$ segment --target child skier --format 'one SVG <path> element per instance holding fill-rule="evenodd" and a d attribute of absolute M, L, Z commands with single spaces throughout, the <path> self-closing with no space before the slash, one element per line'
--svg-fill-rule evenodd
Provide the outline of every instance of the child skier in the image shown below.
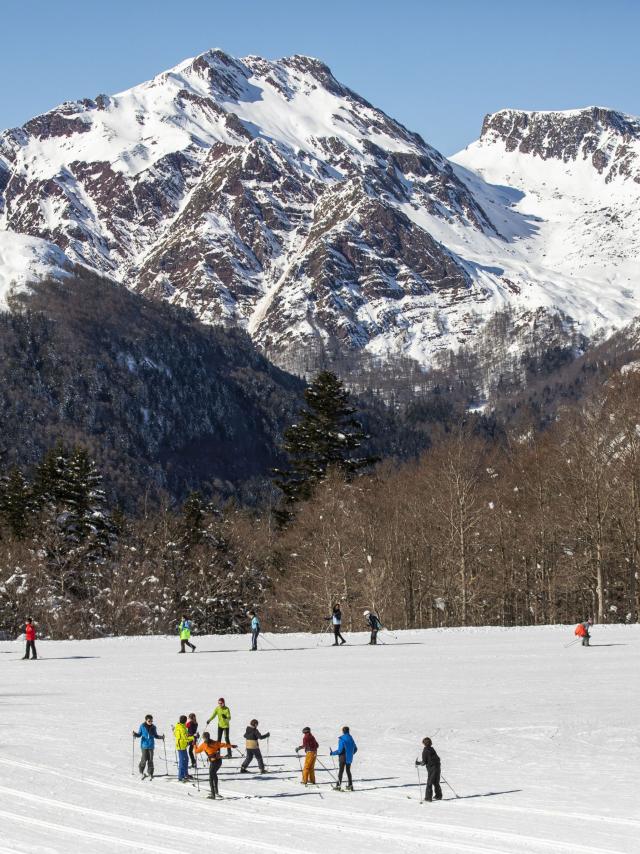
<path fill-rule="evenodd" d="M 218 706 L 215 708 L 207 722 L 207 725 L 217 718 L 217 740 L 221 741 L 224 734 L 228 742 L 230 739 L 230 726 L 231 714 L 230 709 L 226 706 L 224 698 L 220 697 L 218 701 Z M 226 756 L 231 759 L 231 752 L 229 749 Z"/>
<path fill-rule="evenodd" d="M 133 738 L 141 738 L 141 758 L 138 768 L 143 780 L 148 776 L 153 780 L 154 772 L 154 761 L 153 761 L 155 742 L 156 738 L 164 741 L 164 735 L 159 735 L 153 721 L 153 716 L 147 713 L 143 722 L 140 726 L 137 732 L 133 731 Z"/>
<path fill-rule="evenodd" d="M 196 648 L 194 644 L 190 642 L 192 623 L 187 617 L 183 615 L 178 628 L 181 645 L 180 653 L 185 653 L 185 645 L 190 647 L 191 651 L 194 652 Z"/>
<path fill-rule="evenodd" d="M 196 753 L 205 752 L 208 758 L 209 766 L 209 778 L 211 793 L 207 798 L 214 799 L 223 797 L 219 794 L 218 779 L 218 771 L 222 763 L 220 752 L 221 748 L 227 748 L 229 757 L 231 748 L 236 748 L 237 745 L 224 742 L 211 740 L 209 732 L 204 732 L 201 743 L 195 749 Z"/>
<path fill-rule="evenodd" d="M 26 644 L 25 655 L 23 656 L 23 660 L 28 660 L 31 652 L 33 660 L 37 659 L 37 653 L 35 645 L 36 636 L 35 627 L 32 618 L 30 617 L 26 619 L 25 632 L 25 636 Z"/>
<path fill-rule="evenodd" d="M 365 610 L 363 614 L 371 630 L 371 635 L 369 644 L 376 645 L 377 643 L 377 634 L 382 629 L 382 625 L 378 617 L 375 613 L 368 610 Z"/>
<path fill-rule="evenodd" d="M 342 728 L 342 735 L 339 737 L 337 750 L 330 751 L 330 755 L 339 757 L 339 763 L 338 782 L 333 788 L 340 791 L 344 772 L 346 771 L 348 782 L 346 789 L 353 792 L 353 784 L 351 772 L 351 766 L 354 756 L 358 749 L 347 725 Z"/>
<path fill-rule="evenodd" d="M 432 802 L 432 788 L 435 792 L 435 800 L 442 800 L 442 793 L 440 785 L 440 774 L 441 772 L 440 759 L 432 745 L 431 738 L 425 737 L 422 742 L 423 746 L 422 757 L 422 761 L 416 760 L 416 766 L 422 765 L 427 767 L 427 779 L 424 802 Z"/>
<path fill-rule="evenodd" d="M 178 763 L 178 782 L 185 782 L 190 778 L 188 772 L 188 746 L 195 738 L 189 734 L 186 726 L 187 720 L 187 715 L 181 715 L 178 722 L 174 728 L 175 748 L 177 753 Z"/>
<path fill-rule="evenodd" d="M 295 749 L 297 754 L 301 749 L 305 749 L 305 761 L 302 773 L 302 784 L 306 785 L 309 783 L 316 784 L 315 773 L 315 764 L 319 745 L 308 726 L 303 728 L 303 743 Z"/>
<path fill-rule="evenodd" d="M 331 617 L 325 617 L 325 620 L 331 620 L 334 634 L 334 645 L 344 644 L 346 642 L 341 633 L 341 628 L 342 616 L 339 604 L 335 604 L 333 608 Z"/>
<path fill-rule="evenodd" d="M 186 725 L 187 731 L 190 736 L 193 736 L 193 741 L 189 743 L 188 750 L 191 769 L 196 767 L 196 758 L 194 752 L 194 748 L 198 738 L 198 724 L 195 713 L 190 713 Z"/>
<path fill-rule="evenodd" d="M 260 633 L 261 629 L 261 624 L 259 619 L 255 612 L 248 612 L 248 616 L 251 617 L 251 651 L 257 651 L 258 647 L 257 646 L 258 637 Z"/>
<path fill-rule="evenodd" d="M 246 729 L 244 736 L 245 740 L 246 754 L 245 758 L 240 768 L 240 773 L 248 773 L 247 768 L 255 757 L 259 767 L 260 773 L 265 773 L 265 767 L 261 751 L 259 745 L 259 741 L 270 737 L 270 733 L 261 734 L 258 729 L 258 720 L 252 719 Z"/>

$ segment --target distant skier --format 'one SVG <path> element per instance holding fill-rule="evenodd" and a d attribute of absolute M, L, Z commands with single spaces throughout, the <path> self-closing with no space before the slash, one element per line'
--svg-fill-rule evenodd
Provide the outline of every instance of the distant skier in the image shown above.
<path fill-rule="evenodd" d="M 222 748 L 227 748 L 229 757 L 231 754 L 231 748 L 236 748 L 237 745 L 224 742 L 211 740 L 209 732 L 203 732 L 202 741 L 195 749 L 196 753 L 205 752 L 208 758 L 209 768 L 209 778 L 211 793 L 208 797 L 212 799 L 223 797 L 219 794 L 218 771 L 222 763 L 220 752 Z"/>
<path fill-rule="evenodd" d="M 193 736 L 193 741 L 189 743 L 188 750 L 191 769 L 196 767 L 196 758 L 194 752 L 194 748 L 198 739 L 198 724 L 195 713 L 190 713 L 186 725 L 187 731 L 190 736 Z"/>
<path fill-rule="evenodd" d="M 35 643 L 36 637 L 36 633 L 32 618 L 30 617 L 26 619 L 25 630 L 26 645 L 25 654 L 23 657 L 23 661 L 29 659 L 31 651 L 33 660 L 37 659 L 37 653 Z"/>
<path fill-rule="evenodd" d="M 190 778 L 188 772 L 188 746 L 195 738 L 189 735 L 186 725 L 187 721 L 187 715 L 181 715 L 178 722 L 174 728 L 175 748 L 177 753 L 178 763 L 178 782 L 185 782 Z"/>
<path fill-rule="evenodd" d="M 297 754 L 301 749 L 305 749 L 305 760 L 302 772 L 302 784 L 306 785 L 310 783 L 315 785 L 316 781 L 315 776 L 315 766 L 319 745 L 308 726 L 303 728 L 303 741 L 301 745 L 295 749 Z"/>
<path fill-rule="evenodd" d="M 248 616 L 251 617 L 251 651 L 258 651 L 257 640 L 261 630 L 261 624 L 259 618 L 255 612 L 248 612 Z"/>
<path fill-rule="evenodd" d="M 332 623 L 334 635 L 334 645 L 345 644 L 346 642 L 341 633 L 342 614 L 339 604 L 335 604 L 333 608 L 331 617 L 325 617 L 325 620 L 330 620 Z"/>
<path fill-rule="evenodd" d="M 246 754 L 245 758 L 240 768 L 240 773 L 248 773 L 247 768 L 255 757 L 261 773 L 265 773 L 265 768 L 263 759 L 259 744 L 259 741 L 270 737 L 270 733 L 261 734 L 258 729 L 258 720 L 252 719 L 246 729 L 244 736 L 245 740 Z"/>
<path fill-rule="evenodd" d="M 226 735 L 227 741 L 230 741 L 230 726 L 231 714 L 230 709 L 226 706 L 224 698 L 219 698 L 218 704 L 207 721 L 207 725 L 217 718 L 217 740 L 221 742 L 223 735 Z M 231 759 L 231 752 L 229 749 L 226 756 Z"/>
<path fill-rule="evenodd" d="M 153 715 L 147 714 L 143 722 L 140 726 L 137 732 L 133 731 L 133 738 L 141 738 L 141 759 L 138 767 L 143 780 L 148 776 L 153 780 L 154 772 L 154 760 L 153 762 L 155 743 L 155 738 L 164 741 L 165 736 L 158 734 L 156 727 L 153 723 Z"/>
<path fill-rule="evenodd" d="M 581 623 L 576 627 L 575 632 L 576 636 L 581 639 L 582 646 L 588 647 L 590 644 L 590 630 L 593 625 L 593 621 L 590 616 L 587 620 Z"/>
<path fill-rule="evenodd" d="M 427 780 L 425 792 L 425 802 L 432 802 L 432 790 L 435 791 L 435 800 L 442 800 L 442 792 L 440 782 L 441 766 L 439 757 L 432 745 L 431 738 L 425 737 L 422 742 L 423 746 L 422 757 L 422 761 L 416 760 L 416 766 L 422 765 L 427 767 Z"/>
<path fill-rule="evenodd" d="M 378 632 L 382 629 L 382 625 L 378 617 L 375 613 L 368 610 L 365 610 L 363 614 L 371 630 L 371 634 L 369 644 L 376 645 Z"/>
<path fill-rule="evenodd" d="M 190 641 L 192 626 L 192 622 L 187 617 L 183 615 L 179 627 L 179 633 L 181 645 L 180 653 L 185 653 L 185 645 L 190 647 L 190 648 L 193 653 L 197 647 Z"/>
<path fill-rule="evenodd" d="M 342 735 L 339 737 L 337 750 L 330 751 L 330 755 L 339 757 L 339 764 L 338 779 L 337 783 L 333 788 L 340 791 L 344 772 L 346 771 L 348 782 L 346 789 L 353 792 L 353 784 L 351 772 L 351 766 L 354 756 L 358 749 L 347 725 L 342 727 Z"/>

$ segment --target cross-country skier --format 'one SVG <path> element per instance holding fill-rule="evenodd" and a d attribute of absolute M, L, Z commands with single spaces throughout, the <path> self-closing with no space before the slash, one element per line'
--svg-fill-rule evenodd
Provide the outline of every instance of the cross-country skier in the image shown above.
<path fill-rule="evenodd" d="M 353 791 L 353 784 L 351 772 L 351 766 L 354 756 L 358 749 L 347 725 L 342 727 L 342 735 L 339 737 L 337 750 L 330 751 L 330 755 L 339 757 L 338 783 L 332 788 L 340 790 L 345 769 L 347 774 L 348 784 L 345 788 L 349 791 Z"/>
<path fill-rule="evenodd" d="M 208 797 L 212 799 L 223 797 L 219 794 L 218 785 L 218 771 L 222 763 L 220 752 L 221 748 L 227 748 L 229 757 L 231 754 L 230 749 L 238 746 L 225 742 L 211 740 L 209 732 L 203 732 L 202 741 L 195 749 L 196 753 L 205 752 L 208 758 L 209 766 L 209 778 L 211 793 Z"/>
<path fill-rule="evenodd" d="M 187 719 L 187 715 L 181 715 L 178 722 L 174 728 L 175 748 L 177 752 L 178 762 L 178 782 L 185 782 L 190 778 L 188 772 L 188 746 L 195 738 L 189 735 L 186 725 Z"/>
<path fill-rule="evenodd" d="M 325 620 L 331 620 L 334 634 L 334 645 L 344 644 L 346 641 L 343 637 L 340 630 L 341 630 L 342 616 L 339 604 L 335 604 L 333 608 L 331 617 L 325 617 Z"/>
<path fill-rule="evenodd" d="M 259 721 L 253 718 L 247 727 L 244 735 L 246 750 L 246 756 L 240 768 L 240 773 L 248 773 L 247 769 L 254 758 L 256 759 L 261 773 L 265 773 L 265 767 L 261 751 L 259 745 L 259 741 L 270 737 L 270 733 L 261 734 L 258 729 Z"/>
<path fill-rule="evenodd" d="M 153 759 L 155 743 L 155 738 L 164 741 L 165 736 L 158 734 L 156 727 L 153 723 L 153 716 L 147 713 L 143 722 L 140 726 L 137 732 L 133 731 L 133 738 L 141 738 L 141 757 L 139 765 L 139 771 L 143 780 L 148 776 L 152 779 L 154 775 L 154 763 Z"/>
<path fill-rule="evenodd" d="M 189 743 L 188 749 L 190 764 L 192 768 L 196 768 L 196 758 L 194 752 L 194 748 L 198 738 L 198 724 L 195 713 L 190 713 L 186 725 L 187 731 L 190 736 L 193 736 L 193 741 Z"/>
<path fill-rule="evenodd" d="M 439 757 L 432 745 L 431 738 L 425 737 L 422 742 L 423 746 L 422 757 L 422 761 L 416 760 L 416 766 L 422 765 L 427 767 L 427 780 L 425 792 L 425 802 L 432 802 L 432 788 L 435 792 L 435 800 L 442 800 L 442 794 L 440 780 L 441 766 Z"/>
<path fill-rule="evenodd" d="M 308 726 L 303 728 L 303 743 L 295 749 L 297 754 L 301 749 L 305 749 L 305 760 L 302 772 L 302 784 L 306 785 L 310 783 L 315 785 L 316 781 L 315 776 L 315 764 L 319 745 Z"/>
<path fill-rule="evenodd" d="M 226 706 L 224 698 L 220 697 L 218 701 L 218 705 L 213 711 L 210 717 L 207 721 L 207 725 L 217 718 L 217 740 L 220 741 L 225 734 L 228 742 L 230 739 L 230 733 L 229 729 L 231 717 L 230 709 Z M 226 756 L 231 759 L 231 752 L 229 749 Z"/>
<path fill-rule="evenodd" d="M 36 633 L 32 618 L 30 617 L 26 619 L 25 631 L 26 647 L 24 657 L 23 655 L 23 660 L 28 660 L 30 656 L 30 651 L 32 654 L 32 658 L 37 660 L 37 653 L 35 643 L 36 637 Z"/>
<path fill-rule="evenodd" d="M 590 616 L 587 620 L 579 624 L 576 628 L 575 633 L 581 640 L 581 645 L 588 647 L 590 644 L 590 630 L 593 625 L 593 621 Z"/>
<path fill-rule="evenodd" d="M 368 610 L 365 610 L 363 614 L 371 630 L 371 635 L 369 644 L 376 645 L 377 643 L 377 634 L 382 629 L 382 625 L 378 617 L 375 613 Z"/>
<path fill-rule="evenodd" d="M 194 652 L 196 648 L 194 644 L 190 642 L 192 623 L 185 615 L 183 615 L 179 626 L 179 634 L 181 645 L 180 653 L 185 653 L 185 645 L 190 647 L 191 651 Z"/>
<path fill-rule="evenodd" d="M 248 616 L 251 617 L 251 651 L 257 651 L 258 647 L 257 646 L 258 637 L 260 633 L 261 629 L 261 624 L 259 618 L 255 612 L 248 612 Z"/>

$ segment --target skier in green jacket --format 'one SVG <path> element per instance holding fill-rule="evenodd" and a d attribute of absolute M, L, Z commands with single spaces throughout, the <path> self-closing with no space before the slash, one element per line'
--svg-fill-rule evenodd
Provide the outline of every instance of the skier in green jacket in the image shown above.
<path fill-rule="evenodd" d="M 194 644 L 190 642 L 192 623 L 184 614 L 178 627 L 181 645 L 180 653 L 185 653 L 185 645 L 190 647 L 191 651 L 194 652 L 196 648 Z"/>
<path fill-rule="evenodd" d="M 207 721 L 207 724 L 217 718 L 218 731 L 217 729 L 217 740 L 222 742 L 224 734 L 226 742 L 230 742 L 230 729 L 231 711 L 225 703 L 225 699 L 221 697 L 218 701 L 218 704 Z M 232 758 L 231 750 L 227 750 L 227 757 Z"/>

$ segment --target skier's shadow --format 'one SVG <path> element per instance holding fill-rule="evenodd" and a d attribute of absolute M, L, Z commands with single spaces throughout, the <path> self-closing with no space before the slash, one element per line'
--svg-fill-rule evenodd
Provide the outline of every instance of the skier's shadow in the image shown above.
<path fill-rule="evenodd" d="M 625 643 L 608 643 L 606 644 L 590 644 L 588 648 L 606 647 L 623 646 L 629 645 Z"/>
<path fill-rule="evenodd" d="M 442 799 L 445 801 L 451 801 L 467 799 L 471 799 L 489 797 L 522 792 L 522 789 L 515 789 L 513 790 L 508 790 L 484 793 L 481 793 L 470 795 L 454 797 L 448 797 Z"/>
<path fill-rule="evenodd" d="M 96 659 L 101 658 L 100 656 L 86 655 L 75 655 L 71 656 L 47 656 L 40 659 L 45 661 L 56 660 L 77 660 Z"/>

